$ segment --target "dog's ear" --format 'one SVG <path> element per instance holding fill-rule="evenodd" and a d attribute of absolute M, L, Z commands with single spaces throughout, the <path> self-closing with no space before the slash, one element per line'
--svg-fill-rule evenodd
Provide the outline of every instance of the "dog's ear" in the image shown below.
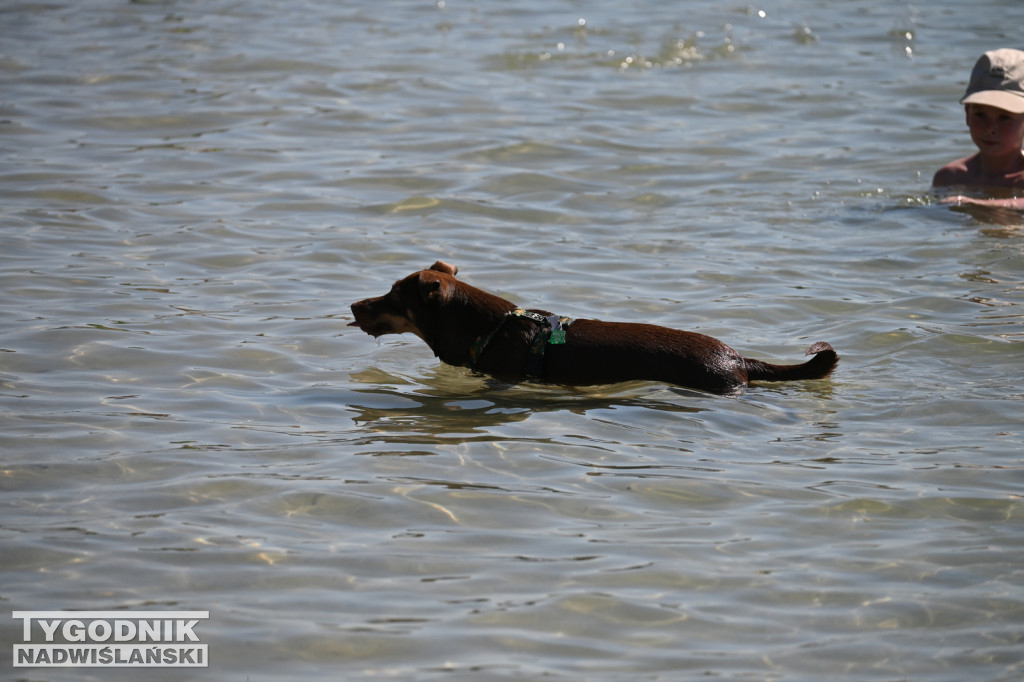
<path fill-rule="evenodd" d="M 452 276 L 456 275 L 458 271 L 457 267 L 443 261 L 437 260 L 429 269 L 447 274 Z"/>
<path fill-rule="evenodd" d="M 447 301 L 451 295 L 451 289 L 454 288 L 451 284 L 434 275 L 427 274 L 428 270 L 420 273 L 418 283 L 419 291 L 421 298 L 424 302 L 443 303 Z"/>

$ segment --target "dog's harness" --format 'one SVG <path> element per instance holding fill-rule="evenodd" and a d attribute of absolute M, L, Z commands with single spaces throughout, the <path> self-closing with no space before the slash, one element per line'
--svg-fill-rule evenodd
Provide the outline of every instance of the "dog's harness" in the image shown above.
<path fill-rule="evenodd" d="M 555 315 L 547 316 L 517 308 L 506 314 L 491 332 L 477 339 L 469 351 L 470 359 L 466 366 L 473 370 L 487 346 L 509 318 L 515 317 L 524 318 L 536 323 L 539 327 L 530 345 L 530 352 L 528 356 L 526 374 L 530 377 L 541 377 L 543 373 L 545 351 L 548 344 L 557 345 L 566 344 L 565 330 L 573 322 L 572 318 L 562 317 Z"/>

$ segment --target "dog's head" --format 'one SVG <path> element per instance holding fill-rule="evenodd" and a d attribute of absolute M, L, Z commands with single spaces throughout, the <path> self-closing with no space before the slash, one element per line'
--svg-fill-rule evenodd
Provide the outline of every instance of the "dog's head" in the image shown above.
<path fill-rule="evenodd" d="M 515 305 L 510 302 L 464 283 L 456 279 L 457 267 L 438 260 L 428 269 L 414 273 L 396 282 L 388 293 L 383 296 L 358 301 L 350 306 L 356 320 L 350 324 L 375 337 L 389 334 L 414 333 L 427 343 L 435 354 L 448 364 L 463 366 L 470 362 L 472 348 L 479 339 L 493 332 Z"/>
<path fill-rule="evenodd" d="M 414 273 L 394 283 L 390 291 L 382 296 L 362 300 L 350 305 L 356 320 L 348 326 L 355 326 L 374 337 L 411 332 L 431 343 L 424 335 L 423 325 L 431 310 L 438 310 L 451 299 L 456 288 L 456 267 L 442 261 L 437 261 L 428 269 Z"/>

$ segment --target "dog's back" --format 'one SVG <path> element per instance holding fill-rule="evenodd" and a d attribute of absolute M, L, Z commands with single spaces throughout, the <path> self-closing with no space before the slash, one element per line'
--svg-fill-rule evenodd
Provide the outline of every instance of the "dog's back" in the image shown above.
<path fill-rule="evenodd" d="M 716 392 L 729 392 L 746 383 L 743 358 L 732 348 L 710 336 L 645 323 L 623 323 L 584 319 L 575 321 L 567 329 L 565 346 L 548 346 L 545 378 L 556 383 L 584 385 L 636 380 L 661 381 Z"/>

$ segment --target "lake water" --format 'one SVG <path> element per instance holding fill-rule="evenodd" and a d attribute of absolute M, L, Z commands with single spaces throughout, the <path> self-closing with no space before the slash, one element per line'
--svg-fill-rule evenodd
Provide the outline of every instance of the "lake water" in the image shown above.
<path fill-rule="evenodd" d="M 0 5 L 0 511 L 0 597 L 6 610 L 209 610 L 196 632 L 209 647 L 208 669 L 12 668 L 11 646 L 22 641 L 20 620 L 0 617 L 0 676 L 29 680 L 786 680 L 1022 680 L 1024 669 L 1024 226 L 1021 213 L 966 212 L 940 204 L 928 189 L 934 170 L 973 151 L 958 101 L 974 59 L 986 49 L 1019 45 L 1024 8 L 1018 0 L 934 0 L 917 4 L 819 0 L 740 2 L 400 0 L 182 1 L 57 0 Z M 716 335 L 748 356 L 793 363 L 814 340 L 832 342 L 842 359 L 831 380 L 755 386 L 728 398 L 646 382 L 586 388 L 499 384 L 439 362 L 413 335 L 372 338 L 351 327 L 348 305 L 439 259 L 459 265 L 461 279 L 520 303 L 575 317 L 654 323 Z"/>

